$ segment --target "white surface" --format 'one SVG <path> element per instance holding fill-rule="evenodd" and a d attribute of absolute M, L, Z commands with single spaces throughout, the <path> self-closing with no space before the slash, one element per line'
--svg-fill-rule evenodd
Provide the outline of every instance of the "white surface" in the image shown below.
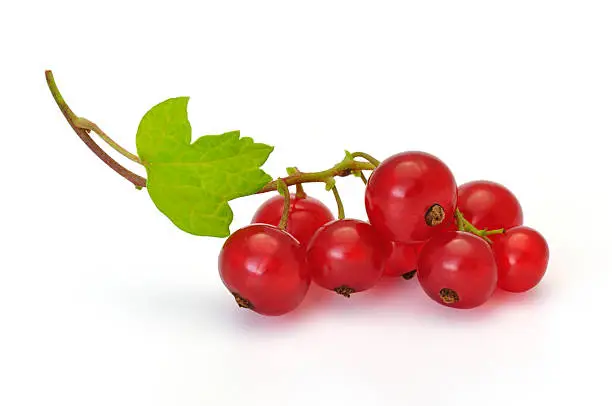
<path fill-rule="evenodd" d="M 142 2 L 13 2 L 3 6 L 0 28 L 2 47 L 0 115 L 2 121 L 0 255 L 0 405 L 30 405 L 363 405 L 544 405 L 566 401 L 590 404 L 609 398 L 610 321 L 610 148 L 607 144 L 612 131 L 612 6 L 609 1 L 328 2 L 303 2 Z M 405 149 L 426 150 L 446 160 L 460 183 L 481 177 L 505 183 L 520 197 L 528 223 L 548 237 L 552 255 L 548 274 L 539 289 L 525 295 L 500 295 L 479 310 L 463 312 L 443 308 L 426 298 L 415 283 L 382 286 L 348 300 L 314 289 L 301 311 L 282 319 L 268 319 L 237 309 L 217 278 L 216 257 L 223 240 L 184 235 L 154 208 L 145 191 L 139 192 L 97 160 L 69 128 L 45 87 L 43 70 L 51 67 L 69 104 L 79 114 L 94 121 L 132 151 L 137 123 L 148 108 L 170 96 L 191 95 L 190 116 L 196 136 L 235 129 L 277 148 L 264 168 L 275 176 L 292 164 L 304 170 L 322 169 L 342 158 L 343 149 L 364 150 L 380 158 Z M 350 216 L 364 218 L 363 187 L 355 178 L 338 181 Z M 234 229 L 246 223 L 263 196 L 236 201 Z M 306 190 L 332 205 L 333 199 L 318 184 Z"/>

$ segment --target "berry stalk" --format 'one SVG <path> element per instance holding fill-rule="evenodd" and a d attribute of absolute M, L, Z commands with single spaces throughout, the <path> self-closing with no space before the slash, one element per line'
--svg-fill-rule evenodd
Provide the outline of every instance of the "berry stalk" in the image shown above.
<path fill-rule="evenodd" d="M 506 233 L 505 229 L 487 230 L 485 229 L 481 230 L 472 225 L 468 220 L 467 221 L 461 212 L 457 207 L 454 213 L 457 225 L 459 231 L 463 231 L 468 232 L 480 237 L 490 244 L 492 244 L 492 240 L 487 236 L 494 235 L 498 235 Z"/>
<path fill-rule="evenodd" d="M 279 178 L 276 183 L 277 183 L 277 189 L 280 194 L 284 199 L 284 204 L 281 219 L 278 225 L 278 228 L 284 231 L 288 228 L 287 227 L 290 211 L 291 203 L 290 193 L 287 184 Z"/>
<path fill-rule="evenodd" d="M 338 217 L 341 220 L 345 218 L 345 215 L 344 206 L 338 191 L 337 187 L 334 185 L 331 189 L 332 192 L 337 203 Z"/>
<path fill-rule="evenodd" d="M 296 197 L 300 199 L 306 198 L 306 194 L 302 185 L 302 184 L 297 183 L 299 184 L 296 184 Z M 300 172 L 297 167 L 291 167 L 287 168 L 287 173 L 288 175 L 292 175 L 296 174 Z"/>
<path fill-rule="evenodd" d="M 372 156 L 369 154 L 362 152 L 355 152 L 351 154 L 350 155 L 354 158 L 362 158 L 369 162 L 373 165 L 376 166 L 380 165 L 380 161 L 376 159 Z"/>

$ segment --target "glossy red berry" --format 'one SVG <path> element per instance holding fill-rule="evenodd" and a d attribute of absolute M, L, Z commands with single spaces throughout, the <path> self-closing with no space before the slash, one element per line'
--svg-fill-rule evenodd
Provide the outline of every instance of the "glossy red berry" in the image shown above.
<path fill-rule="evenodd" d="M 393 242 L 392 245 L 392 252 L 385 263 L 384 276 L 391 276 L 395 277 L 402 276 L 406 279 L 411 279 L 416 274 L 418 254 L 422 246 L 422 243 L 414 244 L 408 244 Z"/>
<path fill-rule="evenodd" d="M 301 197 L 291 194 L 291 203 L 286 231 L 292 235 L 306 248 L 313 234 L 323 225 L 335 219 L 334 216 L 327 206 L 317 199 L 309 196 Z M 281 195 L 276 195 L 263 203 L 257 210 L 252 219 L 252 223 L 262 223 L 277 226 L 279 223 L 283 212 L 284 204 L 284 199 Z"/>
<path fill-rule="evenodd" d="M 439 159 L 432 155 L 422 152 L 404 152 L 393 156 L 382 162 L 373 172 L 366 187 L 365 204 L 369 220 L 382 236 L 392 241 L 407 243 L 424 242 L 440 231 L 452 221 L 457 199 L 457 189 L 454 177 L 448 167 Z"/>
<path fill-rule="evenodd" d="M 541 281 L 546 271 L 549 258 L 549 247 L 543 236 L 534 229 L 524 226 L 519 226 L 509 229 L 506 233 L 495 240 L 493 248 L 498 268 L 498 285 L 501 289 L 512 292 L 523 292 L 532 289 Z"/>
<path fill-rule="evenodd" d="M 296 309 L 304 298 L 310 285 L 310 277 L 305 258 L 305 252 L 296 239 L 286 232 L 274 226 L 262 224 L 253 224 L 236 231 L 226 240 L 219 257 L 219 270 L 222 281 L 241 307 L 249 308 L 258 313 L 265 315 L 281 315 Z"/>
<path fill-rule="evenodd" d="M 497 269 L 491 246 L 481 238 L 466 232 L 444 232 L 435 236 L 424 245 L 419 256 L 417 271 L 417 275 L 419 282 L 427 294 L 435 301 L 445 306 L 463 309 L 473 308 L 484 304 L 494 292 L 497 282 Z"/>
<path fill-rule="evenodd" d="M 503 228 L 507 229 L 523 224 L 523 214 L 521 206 L 515 195 L 503 185 L 488 181 L 474 181 L 461 185 L 458 189 L 458 197 L 457 206 L 467 220 L 478 229 L 499 229 Z"/>
<path fill-rule="evenodd" d="M 369 224 L 360 220 L 348 219 L 333 221 L 325 225 L 317 231 L 311 240 L 307 250 L 307 258 L 313 281 L 324 288 L 335 291 L 348 297 L 352 293 L 366 290 L 374 286 L 382 276 L 385 262 L 391 250 L 391 243 L 381 238 L 374 228 Z"/>

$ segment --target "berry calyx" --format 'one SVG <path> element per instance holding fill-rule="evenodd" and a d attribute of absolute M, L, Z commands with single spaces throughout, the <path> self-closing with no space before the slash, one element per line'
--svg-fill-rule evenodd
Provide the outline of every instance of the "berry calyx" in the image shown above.
<path fill-rule="evenodd" d="M 381 238 L 373 227 L 369 224 L 360 220 L 351 219 L 335 220 L 323 226 L 313 235 L 307 250 L 307 260 L 312 276 L 313 281 L 323 288 L 335 291 L 340 294 L 347 297 L 354 293 L 363 291 L 374 286 L 382 276 L 386 260 L 391 251 L 391 243 Z"/>
<path fill-rule="evenodd" d="M 249 309 L 264 315 L 282 315 L 295 309 L 303 301 L 310 284 L 310 277 L 303 250 L 297 240 L 286 232 L 268 224 L 252 224 L 236 231 L 225 242 L 219 256 L 219 273 L 224 284 L 234 297 L 239 307 Z"/>
<path fill-rule="evenodd" d="M 498 279 L 496 263 L 490 246 L 481 238 L 470 233 L 458 231 L 456 232 L 444 232 L 435 236 L 424 245 L 419 255 L 417 275 L 420 284 L 429 297 L 435 301 L 445 306 L 462 309 L 470 309 L 484 304 L 494 292 Z"/>
<path fill-rule="evenodd" d="M 457 189 L 454 177 L 448 167 L 438 158 L 430 154 L 422 152 L 403 152 L 384 160 L 373 172 L 369 179 L 366 189 L 365 202 L 367 214 L 372 225 L 387 239 L 404 243 L 424 242 L 442 230 L 447 222 L 452 221 L 457 199 Z"/>
<path fill-rule="evenodd" d="M 459 298 L 458 294 L 454 290 L 447 288 L 442 288 L 439 293 L 439 295 L 442 301 L 446 304 L 451 304 L 459 302 Z"/>
<path fill-rule="evenodd" d="M 543 236 L 534 229 L 524 226 L 519 226 L 510 229 L 493 244 L 493 248 L 498 268 L 498 285 L 501 289 L 512 292 L 525 292 L 535 287 L 542 279 L 547 269 L 549 258 L 549 247 Z"/>
<path fill-rule="evenodd" d="M 446 216 L 444 209 L 440 204 L 435 204 L 429 208 L 425 214 L 425 222 L 428 226 L 432 227 L 437 226 L 443 223 Z"/>
<path fill-rule="evenodd" d="M 290 206 L 286 231 L 293 236 L 306 248 L 313 234 L 323 225 L 335 219 L 329 208 L 318 199 L 308 196 L 300 198 L 295 194 L 290 194 Z M 251 223 L 260 223 L 274 225 L 278 225 L 282 216 L 284 205 L 284 196 L 276 195 L 263 203 L 257 210 L 253 216 Z"/>
<path fill-rule="evenodd" d="M 351 288 L 344 285 L 334 289 L 335 292 L 339 294 L 348 298 L 350 298 L 350 295 L 356 292 L 355 291 L 353 288 Z"/>
<path fill-rule="evenodd" d="M 232 294 L 234 297 L 236 302 L 239 307 L 249 309 L 253 309 L 253 305 L 246 299 L 242 297 L 238 294 L 234 292 L 232 292 Z"/>

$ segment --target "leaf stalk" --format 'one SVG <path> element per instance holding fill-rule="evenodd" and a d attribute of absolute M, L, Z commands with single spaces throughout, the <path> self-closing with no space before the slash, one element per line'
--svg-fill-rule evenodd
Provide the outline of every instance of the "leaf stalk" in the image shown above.
<path fill-rule="evenodd" d="M 94 154 L 108 166 L 120 175 L 132 183 L 138 189 L 146 188 L 146 179 L 129 170 L 120 164 L 109 155 L 90 137 L 88 129 L 83 128 L 78 124 L 79 118 L 69 107 L 60 92 L 55 81 L 52 71 L 48 70 L 45 73 L 47 83 L 53 97 L 62 113 L 79 138 L 85 143 Z"/>

